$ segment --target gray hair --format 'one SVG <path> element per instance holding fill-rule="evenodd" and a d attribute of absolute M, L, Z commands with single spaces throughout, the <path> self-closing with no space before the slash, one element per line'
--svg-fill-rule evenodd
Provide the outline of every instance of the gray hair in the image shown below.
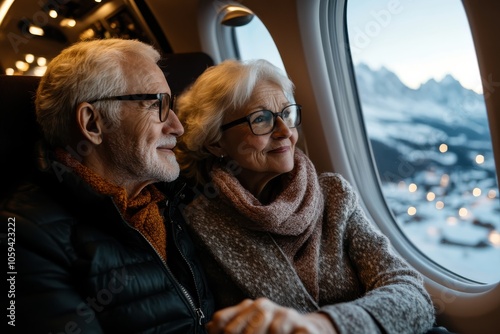
<path fill-rule="evenodd" d="M 266 81 L 276 84 L 282 89 L 285 96 L 289 101 L 294 101 L 293 94 L 294 86 L 292 82 L 282 70 L 263 59 L 247 61 L 226 60 L 219 64 L 208 68 L 177 100 L 176 107 L 177 115 L 185 129 L 184 135 L 180 137 L 176 151 L 178 160 L 184 175 L 195 180 L 199 185 L 208 182 L 208 172 L 216 158 L 206 149 L 207 145 L 218 142 L 222 135 L 220 128 L 225 115 L 236 111 L 248 103 L 257 84 L 262 81 Z"/>
<path fill-rule="evenodd" d="M 45 74 L 42 78 L 37 91 L 35 104 L 36 108 L 37 120 L 48 143 L 53 146 L 65 146 L 71 142 L 76 116 L 76 108 L 78 104 L 109 96 L 123 94 L 127 88 L 127 82 L 123 69 L 128 57 L 135 57 L 147 59 L 157 63 L 160 58 L 159 52 L 149 45 L 136 40 L 108 39 L 79 42 L 65 49 L 49 63 Z M 103 117 L 113 125 L 117 125 L 119 121 L 119 105 L 112 101 L 95 102 L 95 107 L 101 109 Z"/>

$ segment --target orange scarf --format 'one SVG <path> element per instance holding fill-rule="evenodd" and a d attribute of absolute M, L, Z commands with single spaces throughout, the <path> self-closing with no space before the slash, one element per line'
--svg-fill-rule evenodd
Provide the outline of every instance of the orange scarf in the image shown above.
<path fill-rule="evenodd" d="M 55 151 L 57 159 L 68 167 L 72 168 L 73 171 L 91 186 L 93 190 L 101 194 L 108 195 L 112 197 L 120 212 L 128 223 L 143 235 L 155 249 L 162 259 L 166 262 L 166 246 L 167 242 L 166 237 L 166 230 L 163 217 L 159 212 L 158 202 L 165 200 L 165 196 L 153 185 L 149 185 L 142 190 L 139 195 L 132 199 L 128 198 L 126 190 L 109 182 L 101 177 L 85 166 L 80 163 L 64 150 L 59 149 Z"/>

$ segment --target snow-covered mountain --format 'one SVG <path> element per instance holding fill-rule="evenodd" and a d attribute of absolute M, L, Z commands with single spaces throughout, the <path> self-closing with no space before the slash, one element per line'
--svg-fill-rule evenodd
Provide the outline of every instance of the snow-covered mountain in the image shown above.
<path fill-rule="evenodd" d="M 356 77 L 367 134 L 370 139 L 385 197 L 400 225 L 412 242 L 425 252 L 431 259 L 464 276 L 484 282 L 491 282 L 500 280 L 500 246 L 490 240 L 500 232 L 500 204 L 490 136 L 483 96 L 463 87 L 453 76 L 447 75 L 441 80 L 430 79 L 417 89 L 410 88 L 403 84 L 396 74 L 383 67 L 375 71 L 365 64 L 358 64 L 355 69 Z M 417 190 L 413 192 L 407 191 L 410 183 L 417 185 Z M 484 157 L 484 163 L 478 164 L 475 159 L 479 155 Z M 412 206 L 417 212 L 410 216 L 407 210 Z M 442 144 L 448 145 L 446 152 L 439 151 Z M 482 190 L 479 196 L 472 194 L 475 188 Z M 431 200 L 427 198 L 429 192 L 435 197 Z M 497 195 L 492 200 L 493 191 Z M 469 256 L 468 260 L 464 261 L 464 256 Z"/>
<path fill-rule="evenodd" d="M 484 169 L 494 179 L 495 171 L 493 163 L 490 134 L 488 130 L 485 105 L 483 96 L 465 88 L 449 74 L 439 82 L 432 78 L 417 89 L 412 89 L 404 85 L 394 73 L 384 68 L 373 70 L 363 63 L 356 66 L 356 77 L 368 134 L 372 142 L 374 153 L 384 157 L 381 169 L 382 175 L 386 172 L 398 173 L 399 157 L 404 154 L 409 163 L 414 163 L 416 169 L 427 168 L 428 164 L 439 166 L 447 166 Z M 479 167 L 473 159 L 479 154 L 485 156 L 486 163 Z M 448 150 L 444 155 L 438 149 L 440 144 L 448 144 Z"/>

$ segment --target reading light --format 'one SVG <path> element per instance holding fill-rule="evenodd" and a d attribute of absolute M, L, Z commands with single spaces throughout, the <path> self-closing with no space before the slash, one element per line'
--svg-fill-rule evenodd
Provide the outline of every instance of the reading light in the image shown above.
<path fill-rule="evenodd" d="M 223 7 L 221 11 L 221 22 L 223 25 L 230 26 L 234 27 L 243 26 L 249 23 L 254 17 L 254 13 L 249 9 L 241 6 L 232 5 L 228 5 Z"/>

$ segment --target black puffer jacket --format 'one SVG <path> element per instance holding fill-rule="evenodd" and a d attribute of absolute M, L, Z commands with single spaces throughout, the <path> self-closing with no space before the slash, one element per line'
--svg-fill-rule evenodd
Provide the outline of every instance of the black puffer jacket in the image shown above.
<path fill-rule="evenodd" d="M 168 266 L 163 262 L 154 249 L 142 235 L 125 222 L 111 198 L 96 193 L 83 181 L 58 163 L 53 163 L 50 172 L 41 173 L 33 180 L 20 186 L 14 194 L 0 202 L 0 214 L 3 224 L 2 233 L 11 232 L 9 240 L 1 240 L 4 246 L 8 245 L 15 249 L 15 261 L 10 269 L 13 294 L 9 296 L 8 304 L 14 302 L 15 308 L 7 322 L 15 318 L 15 333 L 203 333 L 205 323 L 211 318 L 213 311 L 213 301 L 205 283 L 204 277 L 195 258 L 193 246 L 184 227 L 184 222 L 177 208 L 179 193 L 175 196 L 170 196 L 164 212 L 168 237 L 167 250 Z"/>

